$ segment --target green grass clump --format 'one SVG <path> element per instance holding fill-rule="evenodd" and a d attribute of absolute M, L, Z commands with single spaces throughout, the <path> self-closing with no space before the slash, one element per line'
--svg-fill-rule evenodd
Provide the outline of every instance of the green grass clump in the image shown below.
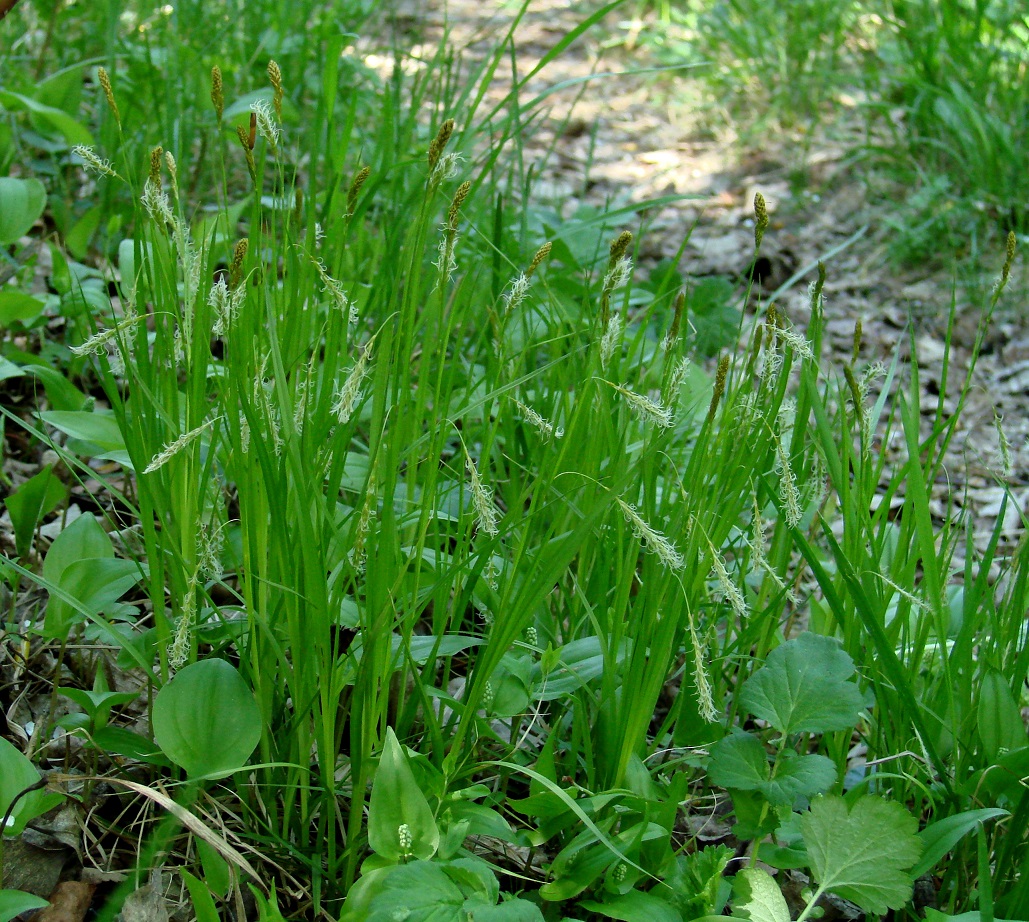
<path fill-rule="evenodd" d="M 1019 712 L 1025 673 L 1026 545 L 1004 546 L 999 525 L 985 554 L 953 563 L 968 523 L 934 522 L 929 505 L 970 387 L 981 335 L 954 411 L 924 406 L 915 362 L 863 365 L 825 351 L 824 266 L 810 285 L 810 326 L 796 329 L 769 303 L 741 337 L 691 330 L 690 296 L 661 284 L 635 285 L 635 227 L 610 233 L 555 213 L 553 241 L 532 233 L 531 186 L 494 139 L 516 140 L 533 109 L 481 110 L 483 92 L 405 74 L 342 99 L 337 45 L 316 82 L 300 60 L 252 62 L 230 89 L 228 65 L 200 61 L 205 83 L 183 110 L 196 133 L 172 152 L 161 120 L 134 122 L 119 70 L 97 71 L 99 117 L 114 144 L 74 145 L 52 124 L 60 181 L 96 182 L 98 271 L 67 259 L 64 291 L 5 340 L 4 379 L 40 381 L 49 405 L 3 416 L 52 462 L 7 498 L 19 556 L 4 563 L 12 603 L 5 630 L 51 643 L 59 654 L 51 691 L 82 708 L 60 724 L 86 740 L 90 770 L 160 805 L 167 819 L 147 824 L 142 853 L 115 857 L 135 872 L 106 906 L 111 915 L 150 867 L 175 868 L 199 919 L 217 920 L 220 902 L 242 904 L 241 880 L 253 885 L 262 918 L 312 918 L 483 917 L 549 919 L 595 913 L 612 917 L 790 916 L 775 881 L 757 865 L 809 869 L 816 885 L 798 914 L 815 914 L 815 896 L 833 890 L 874 914 L 909 907 L 914 877 L 934 872 L 944 910 L 1014 913 L 1025 898 L 1025 733 Z M 51 805 L 24 753 L 0 746 L 0 803 L 11 835 Z M 753 843 L 747 867 L 728 884 L 734 851 L 683 834 L 683 807 L 731 798 L 736 840 Z M 87 682 L 66 659 L 70 640 L 91 647 L 145 687 L 146 728 L 127 729 L 111 714 L 135 695 L 112 690 L 103 667 Z M 55 472 L 97 493 L 96 504 L 47 545 L 35 532 L 45 516 L 68 501 Z M 61 341 L 48 355 L 25 340 L 52 315 L 63 319 Z M 1015 257 L 1013 234 L 984 325 L 1000 299 Z M 769 227 L 764 199 L 755 199 L 755 256 Z M 49 593 L 42 611 L 21 594 L 31 579 Z M 499 64 L 503 48 L 479 66 L 480 88 Z M 121 820 L 103 818 L 96 835 L 119 837 Z M 853 860 L 872 839 L 878 848 L 867 864 Z M 50 727 L 30 754 L 45 760 Z M 705 368 L 695 352 L 722 354 Z M 897 460 L 882 449 L 896 435 Z"/>

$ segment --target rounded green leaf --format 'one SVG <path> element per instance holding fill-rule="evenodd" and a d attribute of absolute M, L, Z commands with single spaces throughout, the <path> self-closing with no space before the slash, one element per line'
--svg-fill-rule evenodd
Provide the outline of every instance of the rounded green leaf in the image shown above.
<path fill-rule="evenodd" d="M 156 741 L 164 753 L 191 776 L 223 777 L 243 768 L 261 738 L 261 717 L 253 693 L 239 674 L 229 663 L 218 659 L 209 659 L 185 667 L 159 692 L 154 705 L 153 728 Z"/>
<path fill-rule="evenodd" d="M 8 177 L 0 177 L 0 245 L 10 245 L 26 234 L 42 214 L 46 203 L 46 194 L 44 186 L 39 180 Z"/>

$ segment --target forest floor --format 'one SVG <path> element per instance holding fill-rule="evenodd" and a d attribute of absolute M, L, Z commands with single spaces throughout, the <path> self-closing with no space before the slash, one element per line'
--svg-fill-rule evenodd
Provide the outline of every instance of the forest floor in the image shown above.
<path fill-rule="evenodd" d="M 633 46 L 634 23 L 617 22 L 618 12 L 599 28 L 589 30 L 524 86 L 520 102 L 546 94 L 543 114 L 523 140 L 523 157 L 538 172 L 533 194 L 539 204 L 560 205 L 566 217 L 579 206 L 616 207 L 639 203 L 632 231 L 639 231 L 638 272 L 679 256 L 678 269 L 688 281 L 717 276 L 738 280 L 741 297 L 753 258 L 753 202 L 756 191 L 765 196 L 771 220 L 747 311 L 763 310 L 771 299 L 802 330 L 809 314 L 808 286 L 821 259 L 825 264 L 826 347 L 838 357 L 838 369 L 852 357 L 855 325 L 860 320 L 863 332 L 857 364 L 890 363 L 897 352 L 906 365 L 915 345 L 925 427 L 931 427 L 941 389 L 952 307 L 954 320 L 944 410 L 953 413 L 983 312 L 1004 254 L 986 254 L 981 272 L 960 271 L 946 258 L 917 265 L 898 264 L 891 256 L 896 242 L 895 217 L 905 192 L 855 158 L 865 127 L 857 108 L 834 113 L 806 137 L 796 131 L 767 130 L 758 141 L 739 135 L 730 117 L 705 100 L 701 79 L 688 71 L 639 74 L 650 66 L 645 49 Z M 1029 510 L 1029 313 L 1025 299 L 1029 278 L 1025 258 L 1017 259 L 1007 290 L 989 325 L 964 409 L 939 480 L 940 498 L 933 511 L 939 523 L 967 507 L 974 513 L 976 545 L 984 545 L 993 531 L 1007 487 L 1016 501 L 1006 506 L 1003 543 L 1017 541 L 1023 515 Z M 510 31 L 518 6 L 477 0 L 411 1 L 401 5 L 394 22 L 415 39 L 407 66 L 432 58 L 444 39 L 469 68 L 495 50 L 497 39 Z M 583 9 L 564 0 L 534 0 L 514 29 L 514 67 L 524 76 L 583 19 Z M 502 105 L 511 92 L 512 56 L 505 56 L 485 92 L 484 105 Z M 1012 476 L 1004 478 L 995 415 L 1001 417 L 1010 448 Z M 649 200 L 680 195 L 675 203 L 648 208 Z M 892 454 L 895 436 L 876 446 Z M 385 75 L 393 60 L 378 58 Z"/>

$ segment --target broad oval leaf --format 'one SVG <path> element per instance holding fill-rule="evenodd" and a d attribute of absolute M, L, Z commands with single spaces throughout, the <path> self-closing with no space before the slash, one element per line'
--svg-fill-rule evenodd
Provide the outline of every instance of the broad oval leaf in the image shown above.
<path fill-rule="evenodd" d="M 0 245 L 10 245 L 26 234 L 42 214 L 46 204 L 46 192 L 42 183 L 36 179 L 24 179 L 12 177 L 0 177 Z"/>
<path fill-rule="evenodd" d="M 201 776 L 215 778 L 230 775 L 244 766 L 257 746 L 261 736 L 261 714 L 251 690 L 233 666 L 221 659 L 207 659 L 185 667 L 159 692 L 154 705 L 153 726 L 155 739 L 165 755 L 194 778 Z"/>
<path fill-rule="evenodd" d="M 734 902 L 733 917 L 758 922 L 788 922 L 791 918 L 787 904 L 778 884 L 767 872 L 759 868 L 745 868 L 735 875 L 734 889 L 737 898 Z"/>

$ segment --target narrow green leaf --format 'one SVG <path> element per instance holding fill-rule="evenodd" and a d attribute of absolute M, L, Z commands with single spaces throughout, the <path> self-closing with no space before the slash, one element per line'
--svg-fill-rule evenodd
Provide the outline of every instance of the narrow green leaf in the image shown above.
<path fill-rule="evenodd" d="M 1009 815 L 1008 811 L 997 808 L 985 808 L 952 815 L 930 824 L 918 834 L 924 849 L 922 856 L 911 870 L 912 876 L 916 878 L 928 873 L 962 838 L 979 825 L 991 819 Z"/>
<path fill-rule="evenodd" d="M 210 892 L 205 884 L 184 869 L 180 869 L 180 873 L 188 888 L 197 922 L 220 922 L 218 911 Z"/>
<path fill-rule="evenodd" d="M 601 901 L 587 900 L 580 903 L 583 909 L 608 918 L 630 922 L 682 922 L 682 916 L 666 901 L 655 894 L 632 890 L 625 894 Z"/>
<path fill-rule="evenodd" d="M 49 906 L 48 901 L 32 894 L 23 891 L 11 889 L 1 889 L 0 894 L 0 922 L 10 922 L 19 916 L 32 910 L 43 909 Z"/>

